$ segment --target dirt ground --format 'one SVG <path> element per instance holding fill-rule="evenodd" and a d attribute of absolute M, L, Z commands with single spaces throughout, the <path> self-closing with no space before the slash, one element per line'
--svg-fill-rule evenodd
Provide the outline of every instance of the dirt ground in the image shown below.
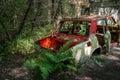
<path fill-rule="evenodd" d="M 80 76 L 80 78 L 78 74 L 77 76 L 77 79 L 75 80 L 120 80 L 120 47 L 118 48 L 119 47 L 115 47 L 111 49 L 111 53 L 107 55 L 99 55 L 105 60 L 98 63 L 92 60 L 88 61 L 83 67 L 83 72 Z"/>
<path fill-rule="evenodd" d="M 98 62 L 92 59 L 91 59 L 84 64 L 83 64 L 80 72 L 79 73 L 65 72 L 68 74 L 65 79 L 64 77 L 60 78 L 58 74 L 54 74 L 50 75 L 53 77 L 49 77 L 48 80 L 120 80 L 120 47 L 118 48 L 119 47 L 115 47 L 111 49 L 111 53 L 107 55 L 98 55 L 104 59 L 104 61 Z M 19 55 L 15 55 L 13 58 L 13 56 L 9 58 L 6 59 L 0 63 L 0 80 L 35 80 L 33 75 L 33 71 L 28 69 L 23 66 L 24 62 L 24 56 Z"/>

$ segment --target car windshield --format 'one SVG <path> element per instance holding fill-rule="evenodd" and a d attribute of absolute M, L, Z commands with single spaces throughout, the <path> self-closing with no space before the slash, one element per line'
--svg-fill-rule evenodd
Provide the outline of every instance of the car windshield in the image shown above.
<path fill-rule="evenodd" d="M 91 25 L 91 23 L 86 21 L 65 21 L 61 22 L 61 25 L 59 29 L 59 33 L 71 34 L 82 35 L 84 36 L 88 34 L 89 32 L 89 28 Z"/>

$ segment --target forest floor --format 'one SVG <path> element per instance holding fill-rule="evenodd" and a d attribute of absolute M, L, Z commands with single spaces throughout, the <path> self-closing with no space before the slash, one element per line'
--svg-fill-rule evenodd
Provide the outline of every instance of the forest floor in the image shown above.
<path fill-rule="evenodd" d="M 111 49 L 111 53 L 107 55 L 98 55 L 104 59 L 103 61 L 98 62 L 92 59 L 91 59 L 84 64 L 81 65 L 81 71 L 79 72 L 67 72 L 66 70 L 67 75 L 66 78 L 58 76 L 60 75 L 58 74 L 54 74 L 56 73 L 51 74 L 49 78 L 47 79 L 50 80 L 120 80 L 120 47 L 118 48 L 119 47 L 115 47 Z M 25 60 L 25 57 L 21 55 L 13 55 L 15 56 L 11 56 L 0 63 L 0 80 L 35 80 L 33 75 L 33 71 L 24 67 L 23 65 Z"/>

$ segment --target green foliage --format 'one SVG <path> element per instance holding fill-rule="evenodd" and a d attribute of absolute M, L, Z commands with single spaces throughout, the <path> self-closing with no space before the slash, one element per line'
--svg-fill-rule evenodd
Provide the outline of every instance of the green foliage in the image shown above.
<path fill-rule="evenodd" d="M 2 0 L 0 4 L 0 11 L 1 15 L 0 16 L 0 40 L 1 43 L 4 42 L 1 46 L 0 44 L 0 51 L 1 53 L 14 54 L 24 54 L 24 55 L 28 54 L 35 53 L 35 46 L 36 46 L 34 42 L 39 39 L 49 34 L 50 34 L 50 30 L 53 29 L 54 26 L 52 25 L 48 25 L 48 20 L 46 20 L 52 16 L 49 15 L 51 15 L 50 11 L 47 10 L 50 9 L 50 6 L 42 5 L 44 7 L 41 7 L 41 5 L 38 5 L 39 7 L 38 13 L 34 13 L 37 12 L 34 10 L 38 9 L 33 4 L 28 14 L 24 24 L 21 26 L 25 27 L 23 28 L 21 33 L 19 34 L 15 34 L 19 29 L 21 23 L 25 16 L 26 11 L 28 7 L 27 1 L 25 0 L 15 0 L 17 1 L 11 0 Z M 68 47 L 69 43 L 69 42 L 61 48 L 60 49 L 60 53 L 56 54 L 52 53 L 52 52 L 42 49 L 37 50 L 39 54 L 37 56 L 33 57 L 33 56 L 26 60 L 25 65 L 35 70 L 35 75 L 38 76 L 36 77 L 41 76 L 42 79 L 46 79 L 49 74 L 50 73 L 56 70 L 61 70 L 68 68 L 68 69 L 76 71 L 77 70 L 75 66 L 76 63 L 75 62 L 72 56 L 72 54 L 71 50 L 64 51 L 67 50 L 64 48 Z M 66 11 L 65 14 L 69 14 L 69 10 L 66 5 L 63 11 Z M 1 62 L 4 58 L 4 56 L 2 55 L 0 55 L 0 60 Z M 8 37 L 13 38 L 12 41 L 10 41 L 6 38 Z M 46 1 L 41 1 L 43 2 L 47 4 L 48 4 L 47 1 L 49 0 L 44 0 Z M 34 14 L 37 14 L 37 18 L 40 18 L 34 20 L 34 19 L 36 15 Z M 8 36 L 6 33 L 4 32 L 8 32 Z M 66 2 L 62 4 L 65 5 Z M 39 24 L 40 23 L 41 25 L 35 25 L 38 24 Z M 68 7 L 70 6 L 67 3 Z M 17 36 L 15 39 L 14 36 Z M 41 26 L 43 24 L 45 25 L 43 26 Z M 57 8 L 56 6 L 55 8 Z M 36 9 L 34 9 L 35 7 Z M 41 23 L 42 21 L 43 23 Z M 33 24 L 34 22 L 35 24 Z M 37 47 L 39 47 L 38 45 Z"/>
<path fill-rule="evenodd" d="M 10 30 L 11 30 L 15 29 L 18 25 L 21 18 L 21 16 L 22 18 L 27 6 L 25 2 L 25 0 L 15 0 L 17 1 L 11 0 L 7 0 L 9 1 L 0 2 L 3 4 L 0 4 L 0 9 L 1 7 L 0 11 L 1 15 L 0 14 L 0 19 L 4 24 L 5 22 L 6 27 Z"/>
<path fill-rule="evenodd" d="M 22 54 L 27 55 L 25 54 L 30 54 L 34 53 L 35 49 L 34 50 L 35 45 L 35 41 L 42 38 L 44 36 L 50 34 L 50 30 L 53 29 L 53 25 L 46 25 L 46 26 L 39 28 L 35 28 L 33 32 L 30 33 L 30 29 L 28 29 L 26 28 L 23 33 L 20 34 L 14 41 L 10 42 L 5 42 L 7 43 L 0 46 L 0 51 L 2 51 L 4 53 L 8 53 L 17 54 L 15 53 L 20 54 Z"/>
<path fill-rule="evenodd" d="M 70 1 L 66 0 L 64 1 L 62 1 L 63 11 L 64 14 L 62 15 L 66 17 L 66 16 L 69 17 L 74 17 L 75 15 L 75 6 L 71 4 L 67 3 Z"/>
<path fill-rule="evenodd" d="M 0 55 L 0 63 L 3 59 L 3 56 Z"/>
<path fill-rule="evenodd" d="M 8 44 L 8 49 L 9 51 L 7 52 L 10 52 L 14 54 L 15 53 L 27 54 L 32 52 L 34 48 L 34 41 L 31 39 L 23 39 L 17 38 L 16 40 L 11 43 Z"/>
<path fill-rule="evenodd" d="M 0 4 L 0 14 L 1 12 L 0 19 L 0 31 L 1 29 L 0 33 L 2 33 L 0 35 L 1 41 L 5 41 L 5 43 L 11 39 L 11 40 L 15 37 L 13 36 L 19 35 L 14 33 L 18 31 L 18 27 L 19 27 L 24 16 L 25 12 L 27 8 L 26 1 L 24 0 L 15 0 L 17 1 L 11 0 L 6 0 L 8 1 L 5 0 L 3 1 L 1 1 Z M 28 21 L 25 22 L 28 23 Z M 7 31 L 7 35 L 6 33 Z"/>
<path fill-rule="evenodd" d="M 63 52 L 58 54 L 56 52 L 56 54 L 47 50 L 43 49 L 39 49 L 38 51 L 39 55 L 38 53 L 37 58 L 36 56 L 31 58 L 30 56 L 29 59 L 27 59 L 24 65 L 29 68 L 30 68 L 34 69 L 35 73 L 35 77 L 38 79 L 39 78 L 40 80 L 40 78 L 44 80 L 48 78 L 47 77 L 49 76 L 49 74 L 57 70 L 62 72 L 62 71 L 66 69 L 70 70 L 77 71 L 76 65 L 74 64 L 76 64 L 75 61 L 72 56 L 72 52 L 71 50 L 67 50 Z"/>
<path fill-rule="evenodd" d="M 104 57 L 99 56 L 94 56 L 93 59 L 98 61 L 99 62 L 103 62 L 106 61 L 102 58 Z"/>
<path fill-rule="evenodd" d="M 69 48 L 70 44 L 72 41 L 71 40 L 67 42 L 59 49 L 59 52 L 62 52 Z"/>
<path fill-rule="evenodd" d="M 0 56 L 0 61 L 1 63 L 4 59 L 6 55 L 6 54 L 1 53 Z"/>
<path fill-rule="evenodd" d="M 106 62 L 104 61 L 106 60 L 99 56 L 95 56 L 93 57 L 92 58 L 99 67 L 103 67 L 103 64 L 102 63 Z"/>

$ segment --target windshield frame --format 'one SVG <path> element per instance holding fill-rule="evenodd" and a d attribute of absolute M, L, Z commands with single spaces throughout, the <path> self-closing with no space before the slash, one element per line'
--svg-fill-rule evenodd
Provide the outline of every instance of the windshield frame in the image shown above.
<path fill-rule="evenodd" d="M 58 34 L 63 32 L 60 31 L 63 24 L 63 23 L 68 22 L 72 22 L 73 23 L 72 27 L 73 26 L 72 28 L 76 28 L 75 27 L 74 25 L 76 24 L 73 24 L 78 22 L 81 23 L 82 22 L 90 24 L 85 26 L 87 27 L 84 29 L 86 29 L 86 33 L 83 35 L 81 36 L 85 36 L 89 35 L 89 31 L 92 24 L 91 21 L 81 20 L 63 20 L 65 21 L 60 21 L 58 24 L 58 28 L 57 26 L 56 33 Z M 78 35 L 80 34 L 74 34 L 73 32 L 71 33 L 63 33 L 66 34 Z"/>

